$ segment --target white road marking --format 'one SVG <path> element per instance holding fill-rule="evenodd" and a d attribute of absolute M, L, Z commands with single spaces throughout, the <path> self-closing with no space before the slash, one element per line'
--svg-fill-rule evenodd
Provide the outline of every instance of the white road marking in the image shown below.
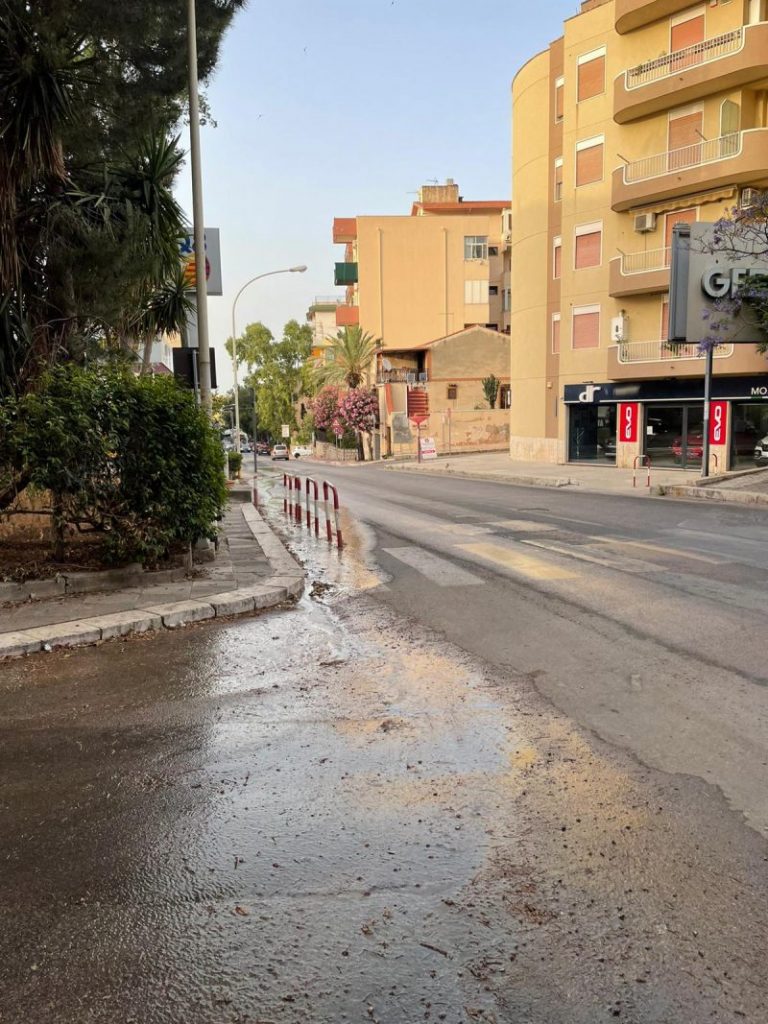
<path fill-rule="evenodd" d="M 515 519 L 510 519 L 501 521 L 493 522 L 492 526 L 508 529 L 517 532 L 533 532 L 533 533 L 554 531 L 558 528 L 550 524 L 539 523 L 531 520 Z"/>
<path fill-rule="evenodd" d="M 521 543 L 550 551 L 557 554 L 598 565 L 622 572 L 636 573 L 655 572 L 666 572 L 666 568 L 656 563 L 652 563 L 630 558 L 614 557 L 607 553 L 603 555 L 590 546 L 569 547 L 559 544 L 524 539 Z"/>
<path fill-rule="evenodd" d="M 419 547 L 410 546 L 395 548 L 383 548 L 385 553 L 399 560 L 419 572 L 432 582 L 442 587 L 449 587 L 473 585 L 481 585 L 484 581 L 450 561 L 432 554 Z"/>

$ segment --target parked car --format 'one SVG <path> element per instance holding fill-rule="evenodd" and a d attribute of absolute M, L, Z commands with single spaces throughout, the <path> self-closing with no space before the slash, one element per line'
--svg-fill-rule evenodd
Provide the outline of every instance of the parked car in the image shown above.
<path fill-rule="evenodd" d="M 313 450 L 311 446 L 297 445 L 292 450 L 292 454 L 294 458 L 311 457 L 314 455 Z"/>
<path fill-rule="evenodd" d="M 256 451 L 257 455 L 268 456 L 271 454 L 271 447 L 269 443 L 261 441 L 256 443 Z"/>
<path fill-rule="evenodd" d="M 273 461 L 278 460 L 282 460 L 289 461 L 289 452 L 288 447 L 284 444 L 275 444 L 271 451 L 271 458 Z"/>
<path fill-rule="evenodd" d="M 757 444 L 754 450 L 754 461 L 757 466 L 763 466 L 768 465 L 768 434 L 757 443 Z"/>

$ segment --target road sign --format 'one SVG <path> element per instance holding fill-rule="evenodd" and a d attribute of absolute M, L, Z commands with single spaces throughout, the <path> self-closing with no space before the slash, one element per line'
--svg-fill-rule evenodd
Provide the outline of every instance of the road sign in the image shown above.
<path fill-rule="evenodd" d="M 424 437 L 420 439 L 420 452 L 422 460 L 437 459 L 437 452 L 435 440 L 433 437 Z"/>
<path fill-rule="evenodd" d="M 281 436 L 286 439 L 290 438 L 290 426 L 286 424 L 282 424 L 281 429 Z"/>
<path fill-rule="evenodd" d="M 415 426 L 420 427 L 424 423 L 428 421 L 429 415 L 419 414 L 410 417 L 410 420 Z"/>

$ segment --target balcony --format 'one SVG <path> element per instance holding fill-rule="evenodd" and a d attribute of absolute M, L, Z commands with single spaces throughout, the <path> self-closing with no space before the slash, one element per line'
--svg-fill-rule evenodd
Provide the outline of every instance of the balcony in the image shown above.
<path fill-rule="evenodd" d="M 768 178 L 768 128 L 759 128 L 734 133 L 642 159 L 616 169 L 612 177 L 612 209 L 617 212 L 635 207 L 724 186 L 745 184 L 758 185 Z"/>
<path fill-rule="evenodd" d="M 668 291 L 670 282 L 669 272 L 671 253 L 670 246 L 632 254 L 625 254 L 610 260 L 609 295 L 617 298 Z"/>
<path fill-rule="evenodd" d="M 620 34 L 625 34 L 664 18 L 682 11 L 692 6 L 691 0 L 616 0 L 615 7 L 615 23 L 616 31 Z"/>
<path fill-rule="evenodd" d="M 768 22 L 743 27 L 648 61 L 626 71 L 614 81 L 614 118 L 620 125 L 668 109 L 672 103 L 676 106 L 686 104 L 716 92 L 739 87 L 768 77 Z"/>
<path fill-rule="evenodd" d="M 358 282 L 358 264 L 354 262 L 335 263 L 335 271 L 334 282 L 336 286 L 342 286 L 353 285 Z"/>
<path fill-rule="evenodd" d="M 425 371 L 418 372 L 414 370 L 405 368 L 398 368 L 387 370 L 378 370 L 376 384 L 379 385 L 399 383 L 407 384 L 413 386 L 428 384 L 428 373 Z"/>
<path fill-rule="evenodd" d="M 643 363 L 663 363 L 667 365 L 674 364 L 682 361 L 699 360 L 703 367 L 705 356 L 700 352 L 698 344 L 692 343 L 673 344 L 664 340 L 635 342 L 623 342 L 615 346 L 617 360 L 620 365 Z M 729 358 L 733 353 L 734 345 L 720 345 L 714 351 L 714 359 Z"/>
<path fill-rule="evenodd" d="M 333 225 L 333 242 L 339 244 L 345 244 L 354 242 L 357 238 L 357 218 L 334 218 Z"/>
<path fill-rule="evenodd" d="M 350 305 L 344 304 L 336 306 L 336 326 L 341 328 L 355 326 L 359 325 L 360 315 L 359 307 L 355 305 Z"/>

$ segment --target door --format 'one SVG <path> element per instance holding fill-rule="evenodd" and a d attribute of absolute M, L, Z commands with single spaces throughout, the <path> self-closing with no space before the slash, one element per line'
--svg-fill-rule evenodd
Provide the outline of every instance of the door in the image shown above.
<path fill-rule="evenodd" d="M 722 156 L 734 155 L 738 152 L 740 124 L 740 104 L 730 100 L 726 100 L 721 104 L 720 117 L 720 150 Z"/>
<path fill-rule="evenodd" d="M 570 407 L 569 422 L 569 461 L 595 461 L 599 459 L 615 461 L 616 455 L 616 405 L 602 404 L 600 405 L 575 405 Z"/>
<path fill-rule="evenodd" d="M 702 462 L 703 440 L 703 408 L 702 404 L 690 405 L 676 405 L 660 404 L 646 406 L 646 454 L 650 457 L 652 465 L 658 467 L 690 469 L 700 467 Z"/>
<path fill-rule="evenodd" d="M 700 163 L 702 159 L 703 123 L 703 110 L 698 110 L 688 113 L 670 117 L 668 128 L 668 169 L 673 170 L 695 165 Z"/>

